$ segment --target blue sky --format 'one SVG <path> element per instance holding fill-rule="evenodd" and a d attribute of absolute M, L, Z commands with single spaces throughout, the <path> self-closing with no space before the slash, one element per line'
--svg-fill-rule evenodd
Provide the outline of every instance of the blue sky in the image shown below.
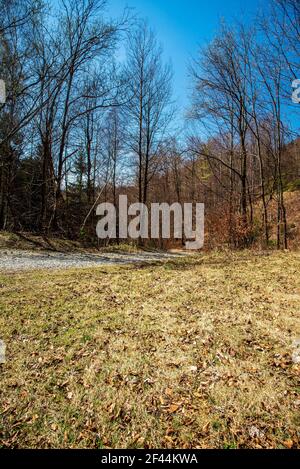
<path fill-rule="evenodd" d="M 148 19 L 150 25 L 155 32 L 163 47 L 166 60 L 171 59 L 174 72 L 174 95 L 182 112 L 188 104 L 188 98 L 189 92 L 188 88 L 187 69 L 191 58 L 196 56 L 199 47 L 209 41 L 217 30 L 219 22 L 223 19 L 229 22 L 233 18 L 242 18 L 248 21 L 254 17 L 256 12 L 263 4 L 263 0 L 171 0 L 108 0 L 108 9 L 111 16 L 119 16 L 126 6 L 134 8 L 138 16 Z"/>

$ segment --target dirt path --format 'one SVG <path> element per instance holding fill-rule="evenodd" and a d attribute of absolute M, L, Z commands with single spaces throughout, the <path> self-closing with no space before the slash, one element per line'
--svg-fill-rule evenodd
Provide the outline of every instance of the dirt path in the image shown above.
<path fill-rule="evenodd" d="M 7 270 L 11 271 L 43 269 L 60 269 L 86 267 L 104 265 L 110 265 L 146 262 L 160 261 L 185 255 L 181 253 L 176 254 L 168 253 L 145 252 L 132 254 L 112 253 L 68 253 L 39 251 L 9 250 L 0 250 L 0 270 Z"/>

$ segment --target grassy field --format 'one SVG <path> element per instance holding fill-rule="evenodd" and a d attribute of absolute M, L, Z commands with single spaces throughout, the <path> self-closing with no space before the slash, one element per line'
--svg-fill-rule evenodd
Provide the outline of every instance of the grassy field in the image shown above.
<path fill-rule="evenodd" d="M 0 337 L 7 343 L 7 363 L 0 366 L 0 448 L 46 448 L 156 448 L 300 448 L 300 365 L 292 362 L 293 342 L 300 337 L 300 253 L 275 253 L 268 255 L 245 252 L 241 254 L 213 254 L 152 266 L 110 267 L 62 272 L 32 272 L 0 275 Z"/>

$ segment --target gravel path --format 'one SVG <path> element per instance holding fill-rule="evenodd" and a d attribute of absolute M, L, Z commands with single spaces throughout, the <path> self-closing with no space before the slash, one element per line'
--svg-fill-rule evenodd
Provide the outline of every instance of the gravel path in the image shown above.
<path fill-rule="evenodd" d="M 166 253 L 160 253 L 146 252 L 134 254 L 106 253 L 68 253 L 41 251 L 7 250 L 0 250 L 0 270 L 7 270 L 11 271 L 43 269 L 63 269 L 70 268 L 89 267 L 103 265 L 112 265 L 159 261 L 178 257 L 184 255 L 180 253 L 176 254 Z"/>

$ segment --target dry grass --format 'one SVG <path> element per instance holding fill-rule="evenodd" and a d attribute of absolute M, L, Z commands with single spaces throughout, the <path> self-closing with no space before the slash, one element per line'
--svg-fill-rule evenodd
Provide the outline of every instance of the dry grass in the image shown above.
<path fill-rule="evenodd" d="M 38 250 L 46 250 L 66 252 L 70 252 L 84 250 L 84 246 L 79 242 L 63 239 L 51 237 L 35 235 L 35 234 L 23 232 L 15 233 L 4 231 L 0 231 L 0 249 Z"/>
<path fill-rule="evenodd" d="M 216 254 L 155 266 L 88 269 L 64 272 L 46 272 L 0 275 L 1 306 L 0 336 L 7 343 L 7 363 L 1 366 L 0 411 L 0 447 L 11 447 L 152 448 L 156 447 L 179 448 L 254 448 L 299 447 L 300 409 L 299 366 L 291 361 L 293 341 L 300 337 L 300 253 L 251 254 L 246 252 L 241 254 Z"/>
<path fill-rule="evenodd" d="M 160 250 L 140 248 L 136 244 L 127 242 L 116 244 L 110 244 L 106 246 L 98 246 L 78 241 L 76 241 L 55 237 L 50 237 L 23 232 L 15 233 L 4 231 L 0 231 L 0 250 L 6 250 L 15 249 L 20 250 L 66 252 L 74 252 L 78 253 L 83 252 L 119 253 L 130 254 L 147 251 L 154 252 Z"/>

